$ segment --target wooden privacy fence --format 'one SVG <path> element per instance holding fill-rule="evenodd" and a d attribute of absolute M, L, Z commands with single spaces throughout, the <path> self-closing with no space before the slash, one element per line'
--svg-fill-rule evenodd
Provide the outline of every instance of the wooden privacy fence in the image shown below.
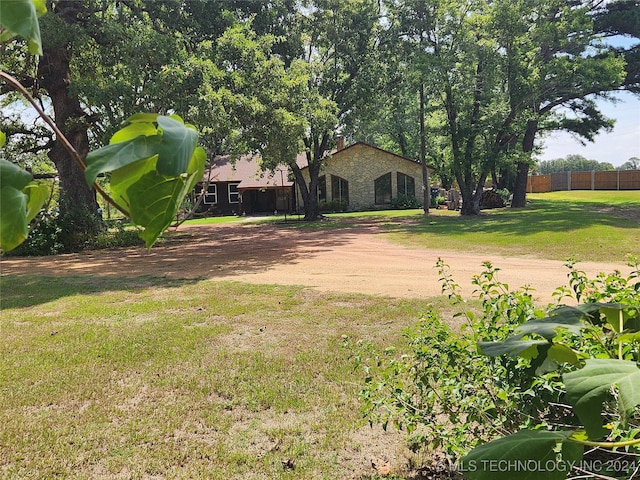
<path fill-rule="evenodd" d="M 569 190 L 640 190 L 640 170 L 614 170 L 612 171 L 568 172 L 555 173 L 542 175 L 533 175 L 528 178 L 527 192 L 532 193 L 542 193 L 554 191 Z"/>

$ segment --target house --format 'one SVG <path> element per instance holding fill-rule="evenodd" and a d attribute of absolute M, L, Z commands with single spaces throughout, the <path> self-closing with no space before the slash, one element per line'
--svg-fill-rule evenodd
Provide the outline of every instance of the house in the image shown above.
<path fill-rule="evenodd" d="M 200 194 L 204 185 L 207 189 L 199 212 L 211 215 L 233 215 L 274 213 L 274 211 L 291 212 L 295 207 L 295 200 L 293 183 L 288 177 L 288 167 L 284 166 L 274 171 L 261 169 L 259 156 L 251 155 L 242 156 L 234 161 L 232 156 L 217 156 L 211 163 L 211 166 L 206 170 L 201 184 L 196 187 L 196 194 Z"/>
<path fill-rule="evenodd" d="M 357 142 L 345 148 L 343 139 L 338 138 L 338 149 L 330 153 L 323 163 L 320 173 L 318 191 L 318 199 L 321 205 L 330 204 L 352 211 L 389 208 L 394 198 L 405 195 L 422 199 L 423 184 L 421 163 L 362 142 Z M 230 156 L 216 157 L 205 174 L 203 183 L 199 187 L 201 191 L 203 185 L 208 185 L 201 210 L 211 215 L 253 214 L 302 211 L 303 201 L 300 193 L 290 178 L 288 167 L 282 166 L 275 171 L 267 170 L 263 172 L 260 167 L 260 156 L 247 155 L 239 158 L 234 162 Z M 298 155 L 297 161 L 307 182 L 309 178 L 306 154 Z"/>
<path fill-rule="evenodd" d="M 402 195 L 413 196 L 422 201 L 423 184 L 422 167 L 421 163 L 359 141 L 345 148 L 342 138 L 338 138 L 338 149 L 330 154 L 329 158 L 323 162 L 320 172 L 318 194 L 320 203 L 342 202 L 351 211 L 388 208 L 391 204 L 392 199 Z M 309 181 L 308 166 L 301 169 L 305 179 Z M 302 205 L 302 198 L 298 191 L 297 196 L 297 203 Z M 434 168 L 429 167 L 431 174 Z"/>

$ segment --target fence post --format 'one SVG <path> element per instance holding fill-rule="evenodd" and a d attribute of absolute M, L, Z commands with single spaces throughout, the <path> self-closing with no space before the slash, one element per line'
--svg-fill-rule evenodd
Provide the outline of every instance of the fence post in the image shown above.
<path fill-rule="evenodd" d="M 617 189 L 619 192 L 620 188 L 620 168 L 617 168 Z"/>
<path fill-rule="evenodd" d="M 591 190 L 595 190 L 595 170 L 592 170 L 591 173 Z"/>
<path fill-rule="evenodd" d="M 567 190 L 570 191 L 571 191 L 571 187 L 572 173 L 573 172 L 569 171 L 567 173 Z"/>

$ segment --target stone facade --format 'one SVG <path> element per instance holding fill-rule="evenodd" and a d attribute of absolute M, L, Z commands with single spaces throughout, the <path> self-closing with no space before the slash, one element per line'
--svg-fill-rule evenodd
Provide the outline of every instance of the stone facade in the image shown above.
<path fill-rule="evenodd" d="M 358 142 L 333 153 L 324 163 L 320 173 L 320 179 L 324 176 L 325 192 L 319 192 L 320 200 L 328 202 L 341 200 L 340 195 L 348 194 L 348 210 L 352 211 L 374 209 L 383 209 L 389 207 L 391 198 L 397 198 L 399 193 L 405 193 L 413 186 L 413 194 L 418 200 L 422 201 L 423 190 L 422 165 L 418 162 L 361 142 Z M 308 184 L 309 181 L 308 168 L 301 170 Z M 297 204 L 302 205 L 302 200 L 299 196 Z M 390 192 L 387 190 L 390 176 Z M 376 193 L 376 180 L 378 180 L 378 188 Z"/>

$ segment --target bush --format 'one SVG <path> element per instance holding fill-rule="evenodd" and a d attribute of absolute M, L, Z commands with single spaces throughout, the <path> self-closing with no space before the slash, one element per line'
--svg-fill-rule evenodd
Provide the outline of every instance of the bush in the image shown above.
<path fill-rule="evenodd" d="M 347 212 L 348 206 L 348 202 L 339 200 L 333 200 L 329 202 L 323 201 L 319 203 L 319 208 L 320 212 L 325 213 Z"/>
<path fill-rule="evenodd" d="M 526 287 L 511 292 L 507 285 L 497 281 L 498 269 L 486 262 L 484 271 L 472 279 L 481 305 L 479 315 L 458 293 L 458 287 L 448 273 L 447 267 L 440 259 L 438 263 L 443 290 L 459 310 L 456 316 L 467 320 L 457 333 L 433 311 L 428 312 L 415 327 L 404 332 L 407 348 L 400 352 L 393 348 L 381 350 L 369 344 L 346 341 L 353 350 L 356 367 L 362 370 L 365 380 L 360 395 L 363 413 L 371 423 L 381 423 L 385 429 L 390 424 L 409 433 L 409 445 L 415 450 L 423 449 L 435 456 L 446 455 L 451 465 L 471 449 L 496 437 L 524 432 L 561 432 L 563 427 L 580 424 L 567 403 L 563 374 L 578 370 L 581 356 L 596 358 L 622 357 L 637 362 L 640 333 L 629 338 L 629 348 L 622 348 L 615 329 L 609 328 L 603 312 L 622 311 L 632 327 L 640 327 L 640 273 L 637 259 L 631 259 L 630 264 L 634 269 L 628 278 L 617 272 L 590 280 L 570 262 L 569 267 L 570 288 L 558 288 L 556 294 L 558 303 L 545 309 L 535 306 Z M 611 397 L 604 410 L 605 418 L 610 422 L 613 439 L 628 441 L 640 427 L 636 418 L 625 431 L 624 419 L 617 416 L 615 397 Z M 590 311 L 583 334 L 577 336 L 574 329 L 562 328 L 566 315 L 583 318 Z M 536 334 L 524 338 L 518 329 L 548 323 L 557 327 L 540 331 L 551 338 Z M 580 310 L 557 305 L 566 296 L 592 303 Z M 473 451 L 471 459 L 493 458 L 483 448 Z M 475 472 L 468 477 L 478 479 L 492 478 L 490 472 Z M 504 356 L 514 344 L 524 349 Z M 493 451 L 503 452 L 505 447 L 499 443 Z M 545 349 L 553 344 L 558 345 L 551 353 Z"/>
<path fill-rule="evenodd" d="M 26 240 L 14 250 L 2 254 L 9 256 L 41 256 L 52 255 L 87 249 L 103 249 L 143 245 L 144 241 L 139 237 L 137 229 L 128 227 L 123 223 L 117 221 L 111 229 L 104 228 L 91 236 L 86 232 L 76 232 L 73 236 L 75 249 L 70 250 L 69 246 L 64 245 L 63 240 L 70 241 L 72 236 L 68 233 L 63 233 L 65 228 L 73 228 L 67 222 L 62 222 L 55 211 L 42 211 L 32 223 L 30 231 Z"/>
<path fill-rule="evenodd" d="M 8 252 L 4 252 L 3 255 L 10 256 L 41 256 L 58 254 L 63 251 L 63 246 L 59 239 L 61 228 L 58 223 L 56 213 L 52 211 L 46 211 L 44 210 L 39 213 L 31 224 L 29 234 L 25 241 L 16 248 Z"/>
<path fill-rule="evenodd" d="M 413 209 L 422 208 L 422 204 L 415 196 L 411 195 L 406 195 L 402 194 L 397 197 L 392 199 L 391 204 L 391 208 L 396 209 Z"/>

